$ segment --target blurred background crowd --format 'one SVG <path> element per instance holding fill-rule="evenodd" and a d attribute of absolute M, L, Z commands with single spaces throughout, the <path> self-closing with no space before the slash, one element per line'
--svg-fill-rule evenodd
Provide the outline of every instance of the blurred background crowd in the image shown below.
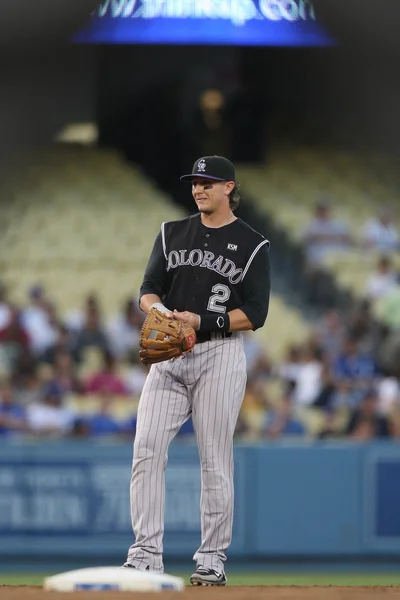
<path fill-rule="evenodd" d="M 360 20 L 345 3 L 314 2 L 318 12 L 341 42 L 341 48 L 169 47 L 130 45 L 70 46 L 65 41 L 98 3 L 87 0 L 81 14 L 59 31 L 46 26 L 27 42 L 30 52 L 5 35 L 8 59 L 0 110 L 3 138 L 0 213 L 0 432 L 1 438 L 85 437 L 134 439 L 139 396 L 148 373 L 138 360 L 138 340 L 143 317 L 137 296 L 147 259 L 162 222 L 183 217 L 194 210 L 189 190 L 180 186 L 179 177 L 199 155 L 222 153 L 236 163 L 242 198 L 237 214 L 271 240 L 272 290 L 270 312 L 264 330 L 244 335 L 248 374 L 246 394 L 237 427 L 237 439 L 273 440 L 294 436 L 308 440 L 400 438 L 400 259 L 399 104 L 397 31 L 383 39 L 370 19 Z M 189 421 L 178 434 L 178 440 L 190 439 L 194 432 Z"/>
<path fill-rule="evenodd" d="M 395 262 L 399 255 L 399 241 L 396 223 L 387 207 L 380 207 L 375 217 L 362 225 L 361 252 L 371 254 L 375 267 L 366 273 L 359 298 L 347 311 L 334 304 L 324 261 L 330 254 L 345 253 L 355 245 L 349 224 L 336 218 L 330 201 L 326 197 L 319 199 L 302 234 L 305 256 L 304 291 L 309 307 L 322 302 L 322 310 L 301 328 L 290 323 L 285 332 L 285 310 L 276 306 L 273 297 L 269 318 L 274 324 L 261 339 L 249 331 L 244 334 L 248 379 L 245 397 L 236 430 L 237 439 L 272 439 L 293 436 L 309 439 L 346 438 L 365 440 L 380 438 L 400 438 L 400 349 L 399 344 L 400 274 Z M 138 402 L 148 369 L 140 364 L 138 352 L 140 331 L 144 318 L 135 294 L 122 299 L 115 314 L 104 311 L 101 289 L 91 293 L 75 306 L 66 306 L 62 314 L 49 289 L 38 282 L 27 289 L 19 304 L 10 300 L 6 283 L 0 284 L 0 436 L 12 437 L 29 436 L 33 438 L 111 436 L 125 440 L 134 438 Z M 279 351 L 271 352 L 268 338 L 270 329 L 280 340 Z M 178 441 L 194 434 L 190 420 L 178 433 Z M 378 318 L 376 308 L 379 302 L 383 303 Z"/>

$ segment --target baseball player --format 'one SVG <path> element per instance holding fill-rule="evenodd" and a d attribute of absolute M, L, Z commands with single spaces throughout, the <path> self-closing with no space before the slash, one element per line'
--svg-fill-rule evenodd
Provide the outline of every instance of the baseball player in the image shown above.
<path fill-rule="evenodd" d="M 234 165 L 226 158 L 219 156 L 205 156 L 196 161 L 190 174 L 182 176 L 181 180 L 191 182 L 193 196 L 199 212 L 182 220 L 163 223 L 151 253 L 140 291 L 140 308 L 147 313 L 154 305 L 169 318 L 184 322 L 195 329 L 197 340 L 191 352 L 174 359 L 152 364 L 139 402 L 131 482 L 131 513 L 135 542 L 130 548 L 124 567 L 163 572 L 163 521 L 165 496 L 164 479 L 169 444 L 186 421 L 191 417 L 196 436 L 201 466 L 201 544 L 193 557 L 197 567 L 191 578 L 192 585 L 225 585 L 227 581 L 224 568 L 227 550 L 231 542 L 233 519 L 233 436 L 246 385 L 246 368 L 242 331 L 258 329 L 264 325 L 268 313 L 270 289 L 269 241 L 233 213 L 239 202 Z"/>

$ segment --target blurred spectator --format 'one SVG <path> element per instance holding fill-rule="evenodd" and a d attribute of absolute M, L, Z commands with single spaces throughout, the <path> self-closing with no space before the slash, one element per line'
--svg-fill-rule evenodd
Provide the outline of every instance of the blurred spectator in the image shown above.
<path fill-rule="evenodd" d="M 398 285 L 398 275 L 392 267 L 392 262 L 388 256 L 381 256 L 377 262 L 376 271 L 371 274 L 368 279 L 366 285 L 366 296 L 374 301 L 385 296 Z"/>
<path fill-rule="evenodd" d="M 244 398 L 234 435 L 257 439 L 265 435 L 273 439 L 288 435 L 315 435 L 320 439 L 350 436 L 357 441 L 373 439 L 387 430 L 400 438 L 400 329 L 382 325 L 376 318 L 375 306 L 390 308 L 389 316 L 400 316 L 400 303 L 397 296 L 393 297 L 400 289 L 397 285 L 386 295 L 376 293 L 376 304 L 369 296 L 343 312 L 334 307 L 325 313 L 308 338 L 302 344 L 290 346 L 281 363 L 273 364 L 264 347 L 254 335 L 245 333 L 244 338 L 248 380 Z M 54 339 L 40 354 L 32 354 L 29 334 L 23 327 L 20 309 L 5 301 L 0 284 L 0 323 L 3 309 L 6 325 L 0 332 L 0 375 L 8 376 L 3 398 L 0 383 L 0 434 L 78 437 L 112 435 L 133 439 L 136 429 L 135 403 L 132 403 L 132 416 L 123 422 L 114 417 L 112 400 L 117 396 L 139 396 L 146 381 L 149 368 L 140 363 L 138 353 L 138 338 L 144 316 L 133 299 L 129 299 L 121 312 L 108 323 L 107 332 L 102 327 L 98 300 L 93 294 L 86 299 L 84 312 L 76 310 L 71 330 L 57 322 L 56 312 L 41 288 L 31 290 L 32 303 L 24 312 L 35 326 L 30 331 L 35 331 L 42 316 L 56 332 Z M 66 407 L 64 397 L 70 392 L 99 394 L 103 400 L 98 411 L 89 419 L 83 415 L 75 415 Z M 194 435 L 193 425 L 190 418 L 179 431 L 179 440 Z M 87 398 L 77 398 L 75 409 L 85 411 Z M 125 415 L 130 403 L 123 400 L 117 408 Z M 376 399 L 364 397 L 373 385 Z M 277 392 L 283 396 L 277 405 L 271 403 Z M 303 423 L 303 414 L 306 421 L 310 416 L 310 431 Z M 388 260 L 380 264 L 386 274 Z"/>
<path fill-rule="evenodd" d="M 261 433 L 268 405 L 268 400 L 264 392 L 262 383 L 258 380 L 254 380 L 248 379 L 246 385 L 244 397 L 239 414 L 240 416 L 240 420 L 239 427 L 241 428 L 242 432 L 248 434 L 248 436 L 257 438 Z"/>
<path fill-rule="evenodd" d="M 32 376 L 32 374 L 38 372 L 38 365 L 36 360 L 31 354 L 27 348 L 22 348 L 19 353 L 14 363 L 14 367 L 12 373 L 12 379 L 14 385 L 24 385 L 24 381 Z"/>
<path fill-rule="evenodd" d="M 58 325 L 57 331 L 57 335 L 52 345 L 46 348 L 46 349 L 40 357 L 40 361 L 46 363 L 50 364 L 54 364 L 57 355 L 61 353 L 68 353 L 76 361 L 76 352 L 74 351 L 75 345 L 74 340 L 74 336 L 68 328 L 63 325 Z"/>
<path fill-rule="evenodd" d="M 100 371 L 96 373 L 85 383 L 84 387 L 85 393 L 100 393 L 106 395 L 128 395 L 128 390 L 121 376 L 117 372 L 117 364 L 115 359 L 111 353 L 106 350 L 103 354 L 103 365 Z"/>
<path fill-rule="evenodd" d="M 113 398 L 104 396 L 101 401 L 98 412 L 94 415 L 85 420 L 86 426 L 87 424 L 89 434 L 95 436 L 116 435 L 123 432 L 123 428 L 116 420 L 112 414 L 112 410 Z"/>
<path fill-rule="evenodd" d="M 385 324 L 395 331 L 400 328 L 400 285 L 392 288 L 384 297 L 380 299 L 378 311 L 379 317 L 383 322 Z"/>
<path fill-rule="evenodd" d="M 30 304 L 22 310 L 21 317 L 21 322 L 29 336 L 31 351 L 36 355 L 43 353 L 46 349 L 54 343 L 57 335 L 57 319 L 54 306 L 50 302 L 46 296 L 44 288 L 39 285 L 32 287 L 29 292 L 29 296 Z"/>
<path fill-rule="evenodd" d="M 349 227 L 345 222 L 335 219 L 331 215 L 331 202 L 326 198 L 322 198 L 316 204 L 314 217 L 304 231 L 303 238 L 306 250 L 306 255 L 308 264 L 314 267 L 318 267 L 322 265 L 326 257 L 331 253 L 347 250 L 351 244 L 351 240 Z"/>
<path fill-rule="evenodd" d="M 13 378 L 13 384 L 16 396 L 20 405 L 25 407 L 31 403 L 40 402 L 43 396 L 42 383 L 37 370 L 34 365 L 32 368 L 27 370 L 23 373 L 16 374 Z"/>
<path fill-rule="evenodd" d="M 343 350 L 334 364 L 334 375 L 335 381 L 339 384 L 347 382 L 351 385 L 352 393 L 352 403 L 357 404 L 365 391 L 374 384 L 377 373 L 377 369 L 372 357 L 359 351 L 357 344 L 357 339 L 353 337 L 348 337 L 345 342 Z"/>
<path fill-rule="evenodd" d="M 391 411 L 390 418 L 390 429 L 392 437 L 398 442 L 400 438 L 400 395 L 399 398 L 393 406 Z"/>
<path fill-rule="evenodd" d="M 293 345 L 288 348 L 286 355 L 281 364 L 277 365 L 273 370 L 273 372 L 280 376 L 284 380 L 287 385 L 295 384 L 297 379 L 297 375 L 301 365 L 302 350 L 300 346 Z"/>
<path fill-rule="evenodd" d="M 382 337 L 381 343 L 379 349 L 379 363 L 388 375 L 395 377 L 400 381 L 400 327 L 386 333 L 384 337 Z"/>
<path fill-rule="evenodd" d="M 314 403 L 320 393 L 322 388 L 323 364 L 321 353 L 319 350 L 305 346 L 302 350 L 301 359 L 295 380 L 295 385 L 291 396 L 296 406 L 309 406 Z"/>
<path fill-rule="evenodd" d="M 25 352 L 29 352 L 30 339 L 28 334 L 21 322 L 21 314 L 18 308 L 14 306 L 10 306 L 11 310 L 10 319 L 8 323 L 4 328 L 0 330 L 0 344 L 4 352 L 6 358 L 9 371 L 13 371 L 21 356 Z"/>
<path fill-rule="evenodd" d="M 306 258 L 306 294 L 309 304 L 322 305 L 328 307 L 332 305 L 334 294 L 331 278 L 324 268 L 325 259 L 331 254 L 347 250 L 352 243 L 349 226 L 345 223 L 331 216 L 331 206 L 328 199 L 324 198 L 317 201 L 314 217 L 305 229 L 303 236 Z"/>
<path fill-rule="evenodd" d="M 291 399 L 286 395 L 281 398 L 279 403 L 276 408 L 268 411 L 266 419 L 265 429 L 264 431 L 267 436 L 271 438 L 277 438 L 283 436 L 289 436 L 294 435 L 301 436 L 305 435 L 306 431 L 303 424 L 297 419 L 295 417 L 293 413 L 293 407 Z"/>
<path fill-rule="evenodd" d="M 336 415 L 334 411 L 328 411 L 324 413 L 324 419 L 323 424 L 319 432 L 317 437 L 320 439 L 329 439 L 341 437 L 337 430 L 336 419 Z"/>
<path fill-rule="evenodd" d="M 379 414 L 386 415 L 390 413 L 392 409 L 400 399 L 400 382 L 398 378 L 392 376 L 388 376 L 382 378 L 377 384 L 377 392 L 379 400 L 378 405 L 378 410 Z"/>
<path fill-rule="evenodd" d="M 369 389 L 364 395 L 360 405 L 351 414 L 346 430 L 346 434 L 351 438 L 361 440 L 367 440 L 375 438 L 386 437 L 390 436 L 390 431 L 389 422 L 386 417 L 379 415 L 378 410 L 379 399 L 375 389 Z"/>
<path fill-rule="evenodd" d="M 30 428 L 33 433 L 39 436 L 65 436 L 71 432 L 74 424 L 74 416 L 63 404 L 63 397 L 56 385 L 49 383 L 44 390 L 43 401 L 30 404 L 27 408 L 27 420 Z"/>
<path fill-rule="evenodd" d="M 69 437 L 76 438 L 85 438 L 91 435 L 90 427 L 85 418 L 77 417 L 74 421 L 73 425 L 69 434 Z"/>
<path fill-rule="evenodd" d="M 331 372 L 330 365 L 324 362 L 322 370 L 320 390 L 315 399 L 313 403 L 314 407 L 325 409 L 330 409 L 331 405 L 336 393 L 337 389 Z"/>
<path fill-rule="evenodd" d="M 366 222 L 363 231 L 363 243 L 366 248 L 382 252 L 389 252 L 399 249 L 399 236 L 393 221 L 393 214 L 389 207 L 384 206 L 379 211 L 376 217 Z"/>
<path fill-rule="evenodd" d="M 355 304 L 354 310 L 350 310 L 346 320 L 348 336 L 352 337 L 357 340 L 358 349 L 363 353 L 374 356 L 380 343 L 380 326 L 376 320 L 373 310 L 373 303 L 368 299 L 362 299 L 360 302 Z"/>
<path fill-rule="evenodd" d="M 351 407 L 355 406 L 359 400 L 360 394 L 354 391 L 352 381 L 345 379 L 343 379 L 335 382 L 335 387 L 333 392 L 329 399 L 328 410 L 332 410 L 334 412 Z"/>
<path fill-rule="evenodd" d="M 249 379 L 266 378 L 271 372 L 271 363 L 264 347 L 250 332 L 244 332 L 244 350 L 246 358 L 247 375 Z"/>
<path fill-rule="evenodd" d="M 57 390 L 60 395 L 64 395 L 66 393 L 78 393 L 82 392 L 82 385 L 76 375 L 74 370 L 75 368 L 70 353 L 59 351 L 55 356 L 53 371 L 55 371 L 50 383 L 56 391 Z"/>
<path fill-rule="evenodd" d="M 141 393 L 146 380 L 150 366 L 145 366 L 140 363 L 138 351 L 131 351 L 127 358 L 127 364 L 123 376 L 123 380 L 128 393 L 133 396 L 139 396 Z"/>
<path fill-rule="evenodd" d="M 84 352 L 87 348 L 94 347 L 102 351 L 108 350 L 108 340 L 102 326 L 98 309 L 94 305 L 88 304 L 86 311 L 85 319 L 80 330 L 77 334 L 74 351 L 80 362 L 83 358 Z"/>
<path fill-rule="evenodd" d="M 112 352 L 118 358 L 125 358 L 129 352 L 133 350 L 139 351 L 139 346 L 140 332 L 143 322 L 143 314 L 138 307 L 137 301 L 133 299 L 129 299 L 126 303 L 123 312 L 111 321 L 107 331 Z"/>
<path fill-rule="evenodd" d="M 92 293 L 87 296 L 85 300 L 83 309 L 76 309 L 69 311 L 65 317 L 64 321 L 66 326 L 69 330 L 78 332 L 84 327 L 89 313 L 96 313 L 100 320 L 100 303 L 96 294 Z"/>
<path fill-rule="evenodd" d="M 0 330 L 6 328 L 10 321 L 11 317 L 11 310 L 9 302 L 7 300 L 7 292 L 6 287 L 4 283 L 0 281 Z"/>
<path fill-rule="evenodd" d="M 264 394 L 263 390 L 262 385 L 258 380 L 248 379 L 246 385 L 244 397 L 241 407 L 241 412 L 244 413 L 252 412 L 263 413 L 265 412 L 267 405 L 267 400 Z"/>
<path fill-rule="evenodd" d="M 324 353 L 331 359 L 335 359 L 338 355 L 342 347 L 345 334 L 345 325 L 343 317 L 337 309 L 333 308 L 324 315 L 320 323 L 315 330 L 315 335 L 318 342 Z"/>
<path fill-rule="evenodd" d="M 20 432 L 27 432 L 28 427 L 24 408 L 18 402 L 10 382 L 2 382 L 0 386 L 0 436 L 11 435 Z"/>
<path fill-rule="evenodd" d="M 7 347 L 3 345 L 0 342 L 0 377 L 5 377 L 9 376 L 12 370 L 12 368 L 10 358 L 7 351 Z"/>

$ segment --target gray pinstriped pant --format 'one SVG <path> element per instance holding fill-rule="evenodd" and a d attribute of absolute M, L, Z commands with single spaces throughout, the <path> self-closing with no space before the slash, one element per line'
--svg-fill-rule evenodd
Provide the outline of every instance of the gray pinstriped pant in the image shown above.
<path fill-rule="evenodd" d="M 242 333 L 234 333 L 231 338 L 213 340 L 196 345 L 191 353 L 182 358 L 152 365 L 139 402 L 131 482 L 131 515 L 135 542 L 129 549 L 127 561 L 138 568 L 149 566 L 152 571 L 163 572 L 163 545 L 165 493 L 164 472 L 167 462 L 168 446 L 184 422 L 191 416 L 199 450 L 201 469 L 201 544 L 193 558 L 199 565 L 221 571 L 226 558 L 225 553 L 231 542 L 233 519 L 233 436 L 246 385 L 246 365 Z"/>

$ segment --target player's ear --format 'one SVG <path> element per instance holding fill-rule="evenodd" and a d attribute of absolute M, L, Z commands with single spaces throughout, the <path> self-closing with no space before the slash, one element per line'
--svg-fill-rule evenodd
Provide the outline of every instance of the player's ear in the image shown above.
<path fill-rule="evenodd" d="M 225 183 L 225 190 L 227 195 L 229 195 L 232 191 L 234 189 L 235 183 L 233 181 L 229 181 Z"/>

